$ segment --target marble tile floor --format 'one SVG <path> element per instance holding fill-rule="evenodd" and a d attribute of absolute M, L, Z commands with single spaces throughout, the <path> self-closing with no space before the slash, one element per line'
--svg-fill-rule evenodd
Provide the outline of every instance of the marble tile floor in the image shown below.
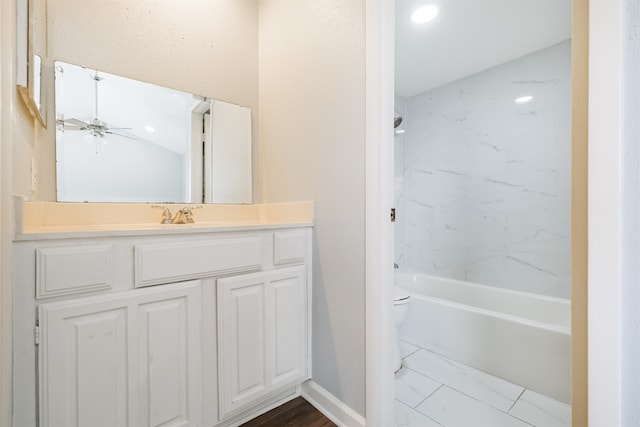
<path fill-rule="evenodd" d="M 429 427 L 434 426 L 457 427 L 571 427 L 571 406 L 502 379 L 456 362 L 434 353 L 401 341 L 401 351 L 403 359 L 403 367 L 395 376 L 395 418 L 397 427 Z"/>

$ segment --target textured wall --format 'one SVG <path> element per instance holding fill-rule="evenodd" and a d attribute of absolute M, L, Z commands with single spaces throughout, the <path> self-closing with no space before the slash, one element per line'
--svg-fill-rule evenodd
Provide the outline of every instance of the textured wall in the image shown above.
<path fill-rule="evenodd" d="M 40 176 L 36 200 L 55 200 L 55 145 L 53 91 L 53 61 L 60 60 L 167 87 L 214 98 L 252 108 L 254 117 L 254 141 L 257 137 L 258 75 L 258 0 L 111 1 L 107 0 L 48 0 L 47 5 L 47 42 L 44 63 L 48 88 L 47 106 L 49 113 L 47 131 L 38 129 L 37 147 Z"/>
<path fill-rule="evenodd" d="M 401 200 L 406 206 L 406 242 L 398 241 L 401 268 L 507 288 L 569 298 L 570 288 L 570 109 L 570 40 L 560 44 L 405 100 L 405 160 Z M 513 100 L 524 95 L 534 96 L 531 102 L 519 104 Z"/>
<path fill-rule="evenodd" d="M 621 303 L 622 315 L 622 359 L 621 364 L 622 376 L 622 425 L 640 425 L 640 367 L 637 356 L 640 352 L 640 332 L 638 328 L 640 321 L 640 264 L 638 260 L 640 256 L 640 225 L 638 221 L 638 207 L 640 203 L 640 192 L 638 186 L 640 179 L 640 108 L 640 75 L 638 71 L 640 64 L 640 6 L 637 1 L 625 0 L 623 4 L 623 26 L 624 41 L 622 54 L 623 80 L 623 157 L 621 162 L 622 170 L 622 239 L 623 257 L 621 265 L 623 299 Z"/>
<path fill-rule="evenodd" d="M 260 183 L 265 203 L 301 200 L 314 200 L 316 218 L 313 269 L 313 377 L 315 381 L 355 411 L 364 414 L 365 390 L 365 286 L 364 281 L 365 231 L 365 2 L 361 0 L 324 0 L 320 1 L 262 0 L 260 12 Z"/>

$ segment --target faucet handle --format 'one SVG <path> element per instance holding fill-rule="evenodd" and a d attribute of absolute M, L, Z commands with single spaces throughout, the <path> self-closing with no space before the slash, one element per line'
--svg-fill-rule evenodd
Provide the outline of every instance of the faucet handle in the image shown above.
<path fill-rule="evenodd" d="M 170 222 L 173 224 L 189 224 L 194 222 L 192 211 L 193 209 L 202 208 L 200 204 L 199 206 L 185 206 L 178 210 L 175 216 Z"/>
<path fill-rule="evenodd" d="M 162 218 L 160 223 L 163 224 L 171 224 L 172 222 L 172 215 L 170 209 L 167 207 L 162 206 L 158 205 L 153 205 L 150 207 L 154 208 L 163 209 Z"/>
<path fill-rule="evenodd" d="M 192 210 L 195 209 L 202 208 L 202 205 L 199 205 L 195 206 L 187 206 L 183 207 L 180 211 L 184 214 L 184 219 L 186 223 L 193 223 L 195 222 L 193 217 Z"/>

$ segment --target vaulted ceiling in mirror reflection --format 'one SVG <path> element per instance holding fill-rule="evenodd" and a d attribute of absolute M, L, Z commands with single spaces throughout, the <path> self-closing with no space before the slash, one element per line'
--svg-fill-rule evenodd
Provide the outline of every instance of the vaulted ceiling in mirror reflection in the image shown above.
<path fill-rule="evenodd" d="M 146 140 L 179 154 L 185 154 L 190 123 L 189 111 L 201 101 L 190 94 L 102 72 L 98 72 L 94 70 L 66 64 L 62 73 L 57 73 L 57 85 L 62 85 L 64 96 L 56 99 L 56 113 L 64 115 L 65 120 L 76 119 L 84 122 L 97 119 L 118 130 L 119 134 Z"/>

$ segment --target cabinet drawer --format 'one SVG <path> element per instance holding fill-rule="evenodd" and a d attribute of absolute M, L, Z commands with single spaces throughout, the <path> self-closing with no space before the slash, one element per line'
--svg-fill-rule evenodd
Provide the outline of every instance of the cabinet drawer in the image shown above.
<path fill-rule="evenodd" d="M 189 241 L 153 244 L 135 245 L 135 286 L 140 287 L 169 282 L 214 275 L 259 270 L 262 265 L 261 247 L 262 237 L 254 236 L 248 237 L 210 240 L 206 241 Z"/>
<path fill-rule="evenodd" d="M 306 233 L 302 230 L 296 230 L 292 231 L 274 232 L 274 265 L 280 265 L 302 263 L 305 261 L 306 247 Z"/>
<path fill-rule="evenodd" d="M 36 249 L 36 297 L 40 298 L 66 295 L 111 288 L 113 277 L 113 245 L 75 245 L 62 247 L 40 248 Z"/>

